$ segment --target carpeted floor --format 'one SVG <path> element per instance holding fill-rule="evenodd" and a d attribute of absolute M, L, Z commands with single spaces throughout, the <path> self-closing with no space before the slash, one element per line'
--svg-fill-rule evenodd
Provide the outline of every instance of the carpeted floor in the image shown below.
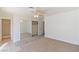
<path fill-rule="evenodd" d="M 31 37 L 33 36 L 24 36 L 26 37 L 22 37 L 21 40 L 15 43 L 14 43 L 11 41 L 7 42 L 1 46 L 0 47 L 0 51 L 3 52 L 79 52 L 79 46 L 77 45 L 75 45 L 67 43 L 53 39 L 46 38 L 42 36 L 37 36 Z"/>

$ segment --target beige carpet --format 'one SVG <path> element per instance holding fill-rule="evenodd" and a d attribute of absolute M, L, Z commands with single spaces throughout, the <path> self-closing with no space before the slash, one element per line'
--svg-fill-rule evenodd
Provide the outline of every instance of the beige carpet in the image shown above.
<path fill-rule="evenodd" d="M 9 42 L 6 44 L 5 45 L 1 50 L 0 48 L 0 51 L 7 52 L 79 52 L 79 46 L 67 43 L 59 41 L 52 39 L 47 38 L 38 36 L 34 37 L 30 37 L 25 39 L 24 38 L 22 42 L 22 40 L 18 42 L 14 43 L 13 42 Z M 30 38 L 30 41 L 27 42 L 27 40 L 29 40 Z"/>
<path fill-rule="evenodd" d="M 26 51 L 29 52 L 27 51 L 32 52 L 75 52 L 79 51 L 79 46 L 74 45 L 67 43 L 59 41 L 52 39 L 50 39 L 42 37 L 38 40 L 36 40 L 34 41 L 29 43 L 22 46 L 20 47 L 23 48 L 19 50 L 23 52 Z"/>

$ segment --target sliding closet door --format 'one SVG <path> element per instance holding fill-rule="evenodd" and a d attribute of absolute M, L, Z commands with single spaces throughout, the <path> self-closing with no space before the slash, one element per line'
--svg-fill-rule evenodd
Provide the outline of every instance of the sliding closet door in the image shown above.
<path fill-rule="evenodd" d="M 10 29 L 10 20 L 6 19 L 2 19 L 2 39 L 10 39 L 10 34 L 11 36 L 10 32 L 11 34 Z"/>

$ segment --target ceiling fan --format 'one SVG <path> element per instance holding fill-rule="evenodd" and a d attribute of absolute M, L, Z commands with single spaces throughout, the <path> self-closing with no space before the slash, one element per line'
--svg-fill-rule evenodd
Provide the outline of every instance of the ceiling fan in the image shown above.
<path fill-rule="evenodd" d="M 39 16 L 43 16 L 44 15 L 44 11 L 37 7 L 30 7 L 28 8 L 32 9 L 33 16 L 34 18 L 38 18 Z"/>

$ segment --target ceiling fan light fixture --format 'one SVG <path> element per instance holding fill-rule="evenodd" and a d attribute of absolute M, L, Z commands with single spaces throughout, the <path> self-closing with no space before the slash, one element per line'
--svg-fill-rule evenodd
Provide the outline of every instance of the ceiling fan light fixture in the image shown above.
<path fill-rule="evenodd" d="M 38 15 L 34 15 L 34 18 L 38 18 L 40 16 Z"/>

